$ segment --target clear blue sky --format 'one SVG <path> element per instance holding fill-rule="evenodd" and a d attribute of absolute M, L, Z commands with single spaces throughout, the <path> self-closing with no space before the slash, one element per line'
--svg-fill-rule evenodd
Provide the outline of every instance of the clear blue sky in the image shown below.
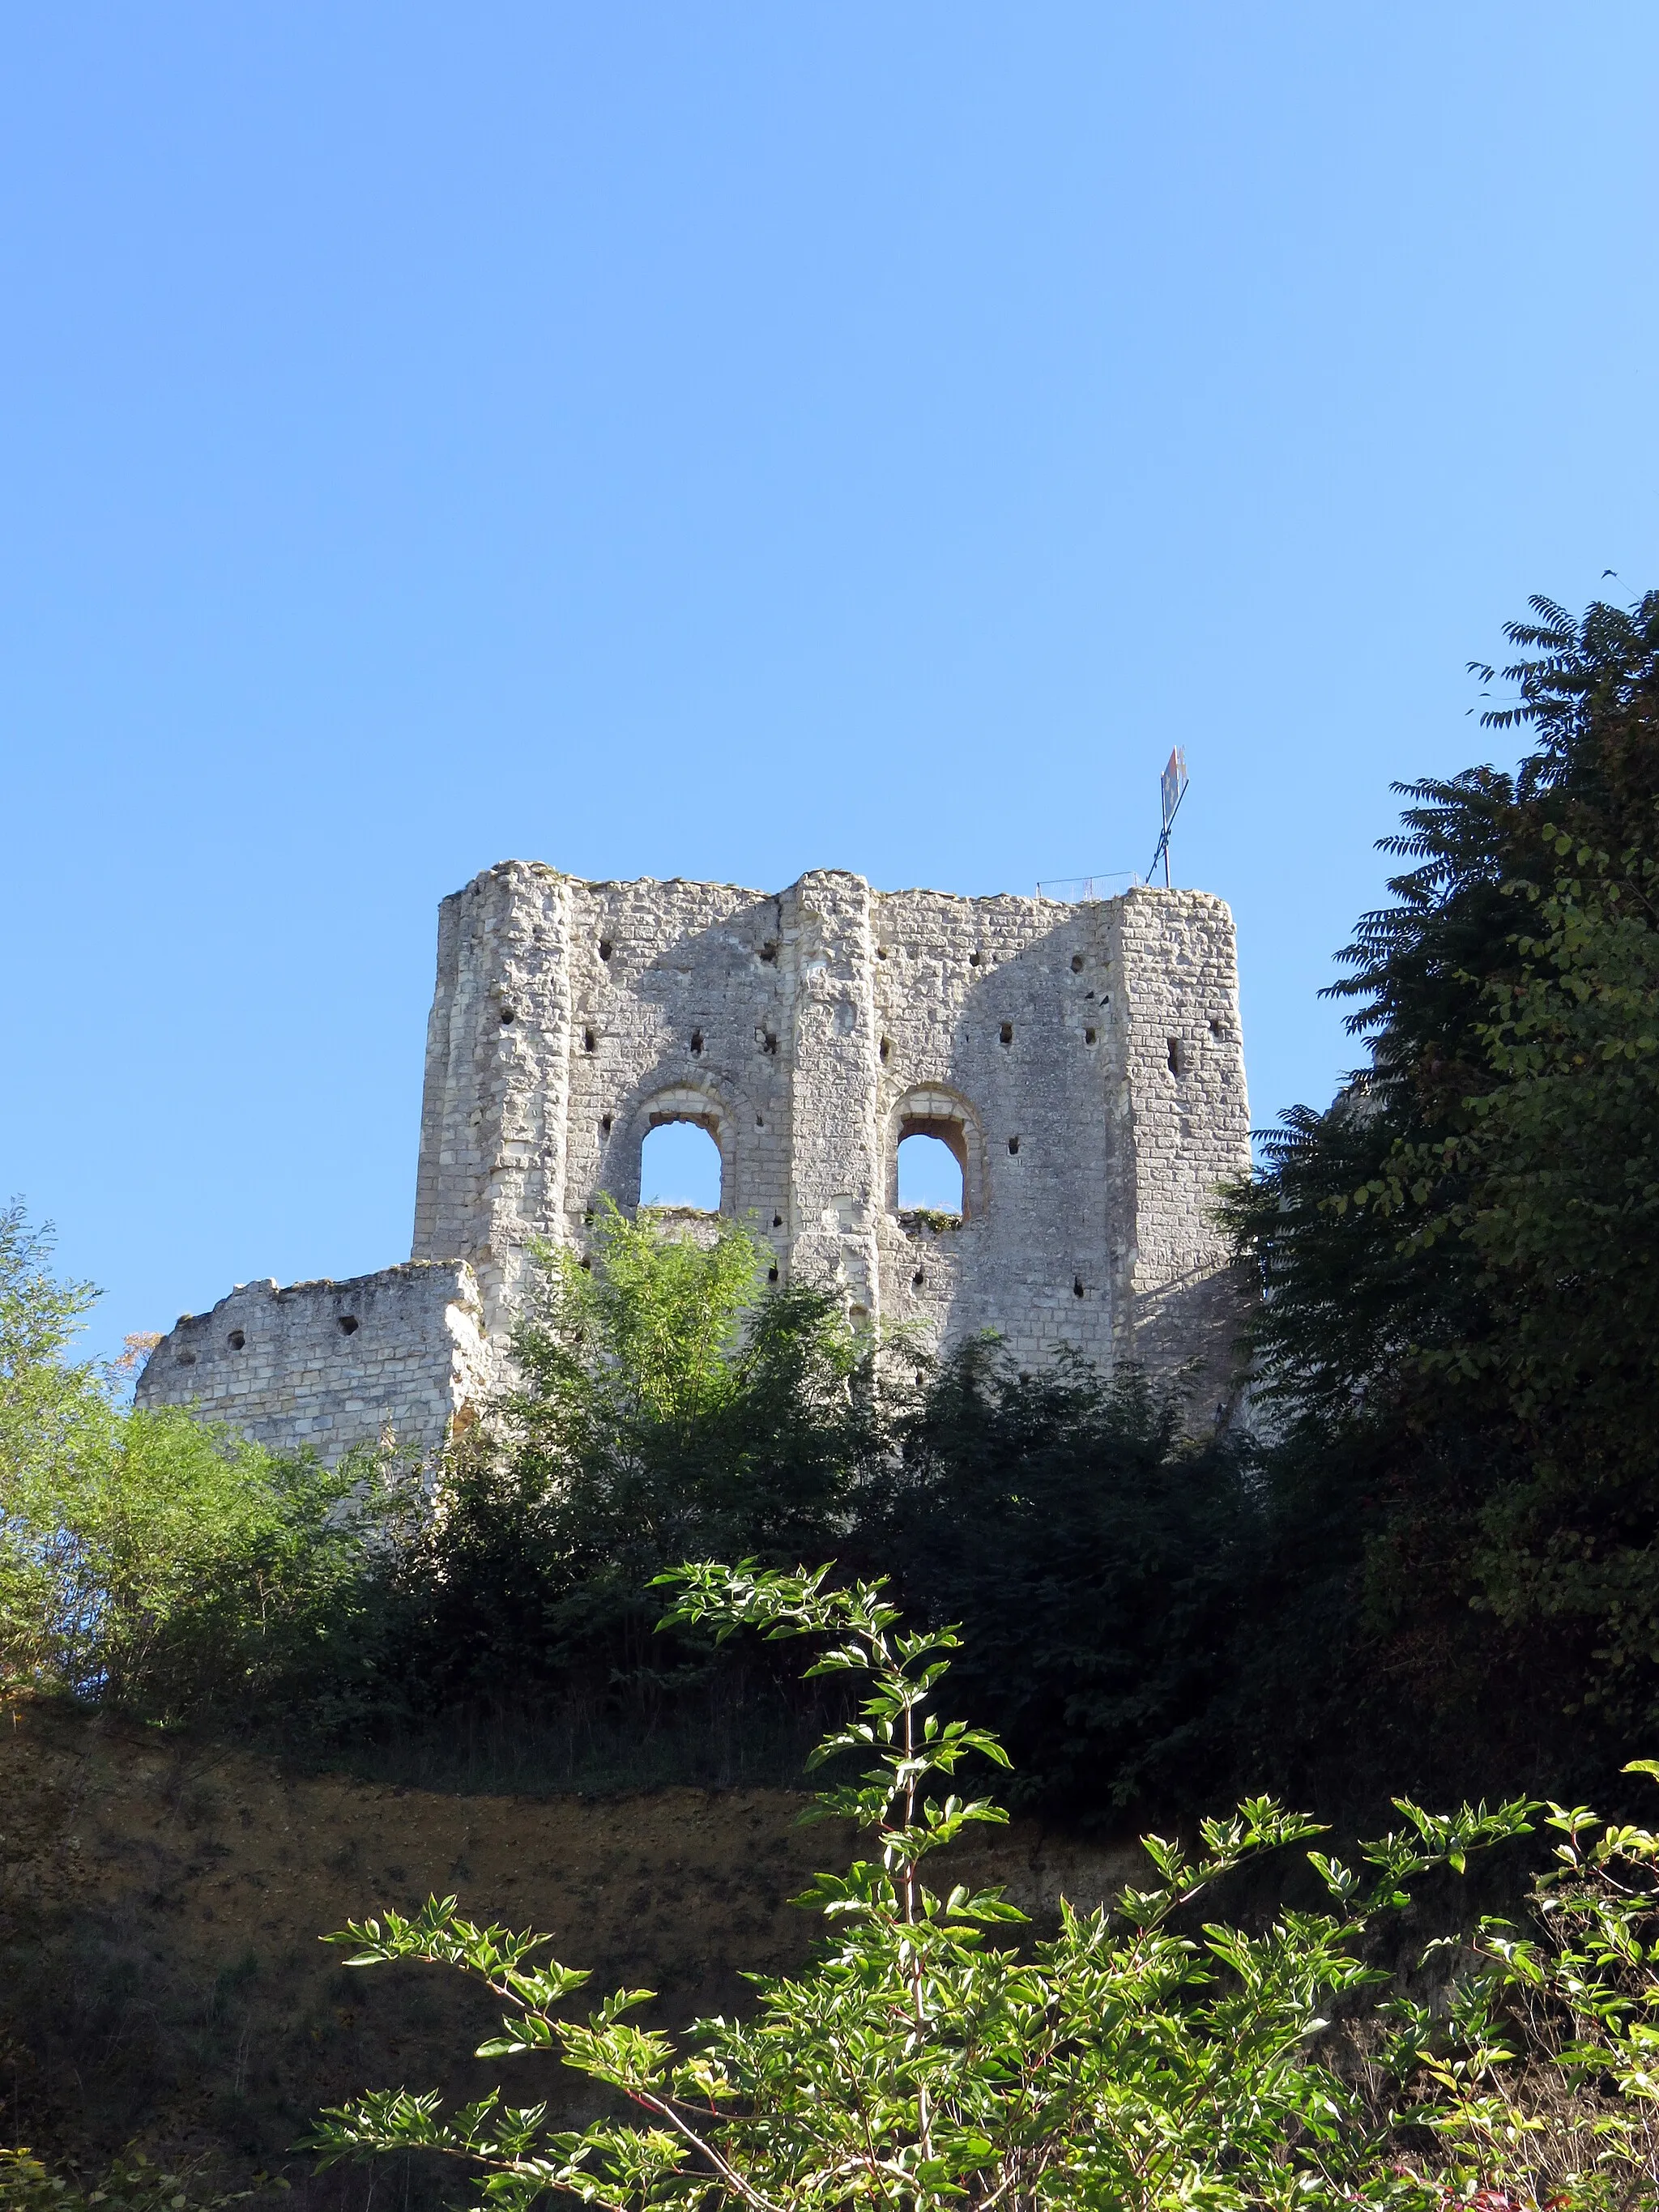
<path fill-rule="evenodd" d="M 1378 895 L 1391 781 L 1490 757 L 1464 667 L 1540 590 L 1572 605 L 1659 583 L 1659 9 L 1641 4 L 1230 5 L 709 4 L 9 3 L 0 9 L 0 733 L 5 882 L 0 1183 L 58 1222 L 64 1264 L 106 1286 L 99 1349 L 258 1276 L 347 1275 L 406 1253 L 436 900 L 491 862 L 526 855 L 589 877 L 684 874 L 777 888 L 811 865 L 974 893 L 1146 863 L 1161 762 L 1181 742 L 1194 778 L 1176 846 L 1177 878 L 1225 895 L 1238 917 L 1254 1114 L 1328 1097 L 1351 1052 L 1320 989 L 1355 915 Z"/>

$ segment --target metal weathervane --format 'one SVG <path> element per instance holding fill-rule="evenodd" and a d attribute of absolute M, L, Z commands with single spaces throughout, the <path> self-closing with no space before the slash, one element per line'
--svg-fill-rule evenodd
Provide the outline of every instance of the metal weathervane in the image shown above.
<path fill-rule="evenodd" d="M 1164 887 L 1170 886 L 1169 846 L 1172 825 L 1189 783 L 1182 750 L 1178 747 L 1172 751 L 1160 777 L 1161 830 L 1148 872 L 1148 882 L 1153 880 L 1161 860 L 1163 866 Z"/>

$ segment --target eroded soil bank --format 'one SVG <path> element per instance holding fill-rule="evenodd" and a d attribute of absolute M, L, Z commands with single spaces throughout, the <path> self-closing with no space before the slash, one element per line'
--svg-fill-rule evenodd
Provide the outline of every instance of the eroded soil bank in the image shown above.
<path fill-rule="evenodd" d="M 624 1797 L 480 1798 L 389 1788 L 331 1776 L 293 1775 L 241 1749 L 176 1741 L 126 1724 L 24 1700 L 0 1709 L 0 2123 L 5 2136 L 55 2160 L 94 2161 L 131 2142 L 164 2159 L 207 2157 L 227 2185 L 280 2172 L 292 2212 L 415 2207 L 457 2195 L 456 2180 L 398 2166 L 315 2177 L 291 2148 L 318 2108 L 368 2087 L 403 2085 L 474 2096 L 499 2081 L 511 2102 L 547 2100 L 574 2121 L 595 2109 L 585 2083 L 538 2060 L 475 2062 L 468 2055 L 497 2016 L 489 1996 L 434 1968 L 348 1969 L 318 1937 L 349 1919 L 453 1893 L 471 1917 L 547 1931 L 565 1963 L 592 1968 L 599 1990 L 623 1983 L 658 1991 L 653 2017 L 668 2026 L 745 2003 L 742 1970 L 782 1971 L 803 1960 L 817 1929 L 787 1904 L 816 1867 L 842 1863 L 850 1838 L 830 1827 L 796 1826 L 805 1797 L 785 1790 L 666 1790 Z M 953 1857 L 956 1879 L 1004 1884 L 1018 1904 L 1047 1917 L 1060 1893 L 1092 1904 L 1133 1871 L 1134 1856 L 1018 1823 Z"/>

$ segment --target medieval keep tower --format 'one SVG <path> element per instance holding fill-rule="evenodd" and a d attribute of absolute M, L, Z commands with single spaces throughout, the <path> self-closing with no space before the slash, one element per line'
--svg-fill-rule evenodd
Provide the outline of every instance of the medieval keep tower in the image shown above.
<path fill-rule="evenodd" d="M 642 1142 L 653 1126 L 690 1120 L 713 1135 L 721 1157 L 720 1212 L 744 1219 L 773 1250 L 779 1280 L 799 1275 L 836 1286 L 855 1323 L 908 1322 L 942 1345 L 990 1328 L 1032 1364 L 1068 1344 L 1104 1368 L 1129 1357 L 1155 1369 L 1223 1363 L 1233 1322 L 1223 1250 L 1209 1216 L 1216 1186 L 1249 1164 L 1249 1126 L 1231 914 L 1212 896 L 1144 887 L 1101 902 L 877 891 L 851 873 L 816 870 L 779 895 L 688 882 L 584 883 L 537 863 L 507 862 L 484 873 L 441 906 L 436 992 L 429 1019 L 412 1261 L 349 1283 L 241 1285 L 206 1316 L 184 1317 L 153 1354 L 138 1386 L 141 1404 L 186 1403 L 274 1444 L 313 1442 L 327 1456 L 386 1431 L 427 1449 L 493 1385 L 533 1240 L 582 1246 L 598 1194 L 638 1203 Z M 896 1150 L 915 1133 L 942 1138 L 963 1172 L 960 1223 L 898 1211 Z"/>

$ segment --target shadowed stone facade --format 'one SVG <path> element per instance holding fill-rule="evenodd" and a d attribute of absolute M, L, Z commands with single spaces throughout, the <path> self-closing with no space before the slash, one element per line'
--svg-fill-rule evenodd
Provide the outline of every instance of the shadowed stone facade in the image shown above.
<path fill-rule="evenodd" d="M 836 1284 L 855 1321 L 917 1323 L 939 1344 L 994 1328 L 1022 1360 L 1040 1361 L 1066 1343 L 1103 1366 L 1131 1357 L 1158 1370 L 1197 1359 L 1212 1391 L 1234 1322 L 1223 1253 L 1207 1214 L 1215 1186 L 1248 1164 L 1249 1130 L 1232 924 L 1224 903 L 1201 892 L 1140 888 L 1098 903 L 873 890 L 856 875 L 814 871 L 780 896 L 685 881 L 586 884 L 538 864 L 510 862 L 487 872 L 441 907 L 437 985 L 428 1028 L 413 1261 L 353 1285 L 244 1289 L 157 1346 L 138 1387 L 141 1403 L 191 1402 L 274 1442 L 313 1438 L 329 1454 L 390 1427 L 427 1449 L 496 1372 L 532 1239 L 581 1245 L 597 1194 L 637 1204 L 643 1139 L 663 1121 L 693 1121 L 712 1133 L 722 1162 L 721 1205 L 773 1246 L 779 1273 Z M 896 1210 L 897 1147 L 912 1133 L 942 1137 L 963 1169 L 963 1218 L 949 1228 Z M 359 1328 L 342 1335 L 334 1304 L 349 1291 Z M 371 1320 L 368 1285 L 388 1286 Z"/>

